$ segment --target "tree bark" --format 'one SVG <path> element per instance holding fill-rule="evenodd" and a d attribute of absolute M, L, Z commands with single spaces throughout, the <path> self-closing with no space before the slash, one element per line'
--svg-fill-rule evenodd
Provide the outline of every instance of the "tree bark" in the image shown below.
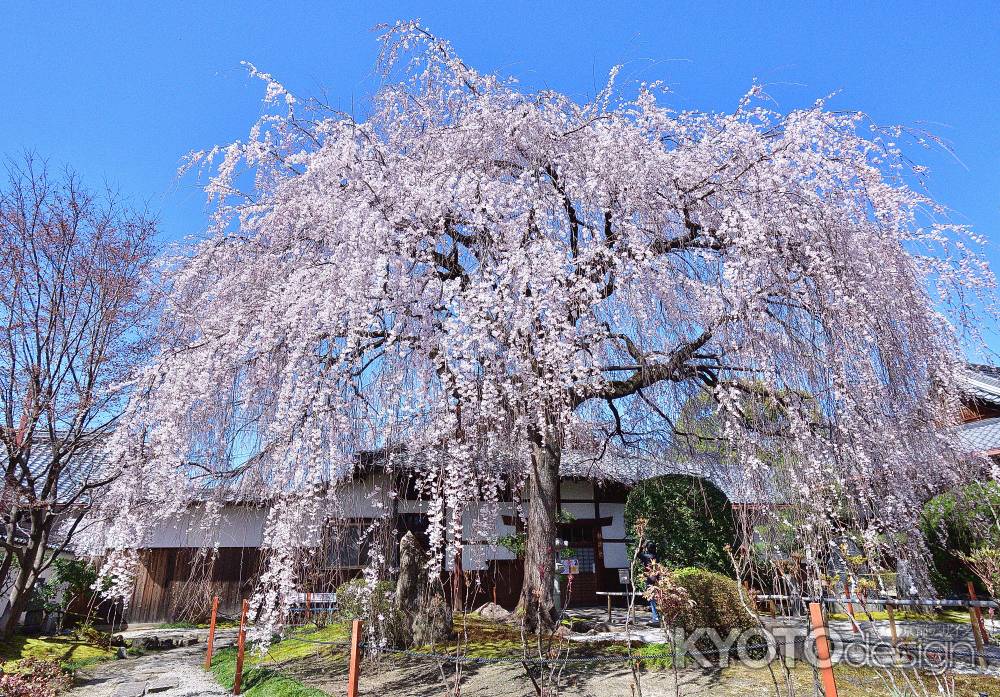
<path fill-rule="evenodd" d="M 556 516 L 558 505 L 560 446 L 551 439 L 538 437 L 532 446 L 532 465 L 528 476 L 529 498 L 527 505 L 527 536 L 524 563 L 524 578 L 517 611 L 522 615 L 526 630 L 532 632 L 544 631 L 554 627 L 558 614 L 553 595 L 555 554 Z"/>
<path fill-rule="evenodd" d="M 7 640 L 13 636 L 20 616 L 27 608 L 31 593 L 37 579 L 33 579 L 33 563 L 19 569 L 11 594 L 10 603 L 0 617 L 0 637 Z"/>
<path fill-rule="evenodd" d="M 43 521 L 47 525 L 42 525 L 42 514 L 32 516 L 35 529 L 29 537 L 24 553 L 23 562 L 18 571 L 11 593 L 10 604 L 0 616 L 0 639 L 10 639 L 15 632 L 20 615 L 27 609 L 29 601 L 40 576 L 44 560 L 45 548 L 49 538 L 48 528 L 52 521 Z"/>

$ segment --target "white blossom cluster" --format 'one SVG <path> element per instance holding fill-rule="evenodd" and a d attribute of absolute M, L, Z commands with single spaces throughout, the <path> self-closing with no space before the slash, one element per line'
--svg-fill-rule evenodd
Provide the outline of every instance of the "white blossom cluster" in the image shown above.
<path fill-rule="evenodd" d="M 708 395 L 720 421 L 726 450 L 748 480 L 809 514 L 801 533 L 821 536 L 849 523 L 868 531 L 868 540 L 917 545 L 912 514 L 926 495 L 973 473 L 959 464 L 941 428 L 954 419 L 960 342 L 975 334 L 973 308 L 995 282 L 968 231 L 949 222 L 944 209 L 911 184 L 917 174 L 895 144 L 907 134 L 874 126 L 862 114 L 831 111 L 822 103 L 784 115 L 766 108 L 756 86 L 733 114 L 677 111 L 665 106 L 658 85 L 641 85 L 633 98 L 616 98 L 615 80 L 585 105 L 554 91 L 530 92 L 464 65 L 449 45 L 412 22 L 387 28 L 381 64 L 387 78 L 364 122 L 291 95 L 266 73 L 268 109 L 244 141 L 193 156 L 189 165 L 208 170 L 216 224 L 208 238 L 170 263 L 162 352 L 137 378 L 136 396 L 114 439 L 123 474 L 108 501 L 115 522 L 91 543 L 109 552 L 107 568 L 123 578 L 146 527 L 201 500 L 252 500 L 272 504 L 264 543 L 270 553 L 257 602 L 265 608 L 261 637 L 277 628 L 296 581 L 291 549 L 308 547 L 321 524 L 324 502 L 352 473 L 365 453 L 379 453 L 387 465 L 404 452 L 429 502 L 432 545 L 461 544 L 461 510 L 470 501 L 498 501 L 504 486 L 524 481 L 534 441 L 599 453 L 676 443 L 680 407 L 695 394 Z"/>

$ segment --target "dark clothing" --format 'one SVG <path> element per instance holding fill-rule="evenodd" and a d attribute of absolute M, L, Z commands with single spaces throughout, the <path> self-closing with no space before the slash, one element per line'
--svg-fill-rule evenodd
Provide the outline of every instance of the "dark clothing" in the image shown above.
<path fill-rule="evenodd" d="M 657 561 L 653 552 L 648 548 L 639 553 L 639 560 L 642 562 L 644 570 L 648 570 L 651 565 Z M 649 603 L 651 614 L 651 623 L 659 624 L 659 617 L 655 600 L 650 598 Z M 645 572 L 645 578 L 647 586 L 655 585 L 659 579 L 657 574 L 653 574 Z"/>

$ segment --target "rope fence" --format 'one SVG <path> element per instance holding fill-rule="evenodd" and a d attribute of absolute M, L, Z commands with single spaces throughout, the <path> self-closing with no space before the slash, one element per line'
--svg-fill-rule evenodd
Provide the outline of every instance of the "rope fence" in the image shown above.
<path fill-rule="evenodd" d="M 983 675 L 991 660 L 1000 660 L 1000 648 L 985 650 L 988 638 L 978 625 L 973 609 L 1000 607 L 994 600 L 909 598 L 905 599 L 828 596 L 761 595 L 753 596 L 756 601 L 791 601 L 809 607 L 802 640 L 814 647 L 817 669 L 828 697 L 837 695 L 832 657 L 834 650 L 848 651 L 862 647 L 885 655 L 896 661 L 909 660 L 913 666 L 960 669 Z M 671 651 L 636 652 L 630 644 L 626 652 L 584 656 L 562 655 L 549 656 L 515 655 L 482 656 L 399 648 L 363 641 L 363 626 L 361 620 L 353 620 L 350 641 L 312 638 L 294 633 L 301 625 L 291 625 L 293 631 L 282 635 L 280 641 L 315 645 L 348 653 L 347 697 L 357 697 L 364 656 L 377 660 L 381 656 L 393 656 L 445 665 L 464 666 L 521 665 L 541 696 L 541 690 L 532 671 L 574 666 L 619 664 L 633 667 L 659 661 L 683 667 L 688 659 L 697 662 L 713 656 L 721 661 L 734 651 L 732 641 L 722 649 L 698 645 L 694 652 L 686 642 L 680 647 L 666 635 Z M 898 640 L 891 614 L 891 607 L 914 607 L 945 608 L 970 608 L 970 621 L 976 641 L 975 649 L 966 641 L 949 637 L 935 638 L 926 645 Z M 822 608 L 829 604 L 872 606 L 885 606 L 890 610 L 891 640 L 870 636 L 869 629 L 854 635 L 831 637 L 827 619 Z M 244 601 L 237 640 L 237 655 L 233 694 L 240 695 L 244 658 L 246 630 L 248 626 L 248 603 Z M 205 661 L 205 669 L 211 668 L 217 620 L 225 616 L 218 613 L 218 598 L 213 601 Z M 746 644 L 741 649 L 765 653 L 773 661 L 780 654 L 774 635 L 767 635 L 770 639 Z M 853 611 L 849 609 L 848 616 L 854 626 L 860 626 Z M 323 607 L 322 616 L 332 611 L 330 607 Z M 583 642 L 573 650 L 585 650 Z M 597 649 L 607 651 L 609 646 L 605 645 Z M 568 649 L 563 644 L 558 652 Z"/>

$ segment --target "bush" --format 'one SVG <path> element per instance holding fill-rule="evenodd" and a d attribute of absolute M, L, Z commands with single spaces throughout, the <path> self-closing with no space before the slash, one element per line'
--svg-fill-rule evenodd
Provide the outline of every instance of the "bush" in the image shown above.
<path fill-rule="evenodd" d="M 642 482 L 629 493 L 625 508 L 625 518 L 628 529 L 633 531 L 636 520 L 647 519 L 645 537 L 654 543 L 658 561 L 671 568 L 696 567 L 732 574 L 732 564 L 724 547 L 735 544 L 736 530 L 729 502 L 723 493 L 708 480 L 684 475 L 669 475 Z"/>
<path fill-rule="evenodd" d="M 967 485 L 934 497 L 926 503 L 921 514 L 920 525 L 932 556 L 931 579 L 938 593 L 947 596 L 966 593 L 966 581 L 975 581 L 981 590 L 985 590 L 962 559 L 979 547 L 1000 547 L 1000 536 L 996 510 L 1000 510 L 1000 482 L 982 482 Z"/>
<path fill-rule="evenodd" d="M 700 628 L 714 628 L 724 639 L 732 629 L 741 630 L 749 628 L 756 623 L 741 601 L 739 587 L 734 580 L 715 572 L 703 569 L 688 567 L 676 571 L 671 574 L 674 583 L 686 589 L 694 605 L 683 609 L 678 616 L 676 623 L 689 633 Z"/>
<path fill-rule="evenodd" d="M 28 658 L 17 661 L 13 672 L 0 674 L 0 695 L 7 697 L 53 697 L 71 686 L 72 680 L 70 676 L 62 670 L 57 661 L 49 659 Z"/>
<path fill-rule="evenodd" d="M 364 578 L 357 578 L 339 586 L 337 590 L 337 606 L 338 612 L 343 619 L 367 619 L 380 616 L 388 616 L 393 605 L 392 600 L 395 589 L 395 585 L 388 581 L 378 581 L 373 589 L 369 588 Z"/>

